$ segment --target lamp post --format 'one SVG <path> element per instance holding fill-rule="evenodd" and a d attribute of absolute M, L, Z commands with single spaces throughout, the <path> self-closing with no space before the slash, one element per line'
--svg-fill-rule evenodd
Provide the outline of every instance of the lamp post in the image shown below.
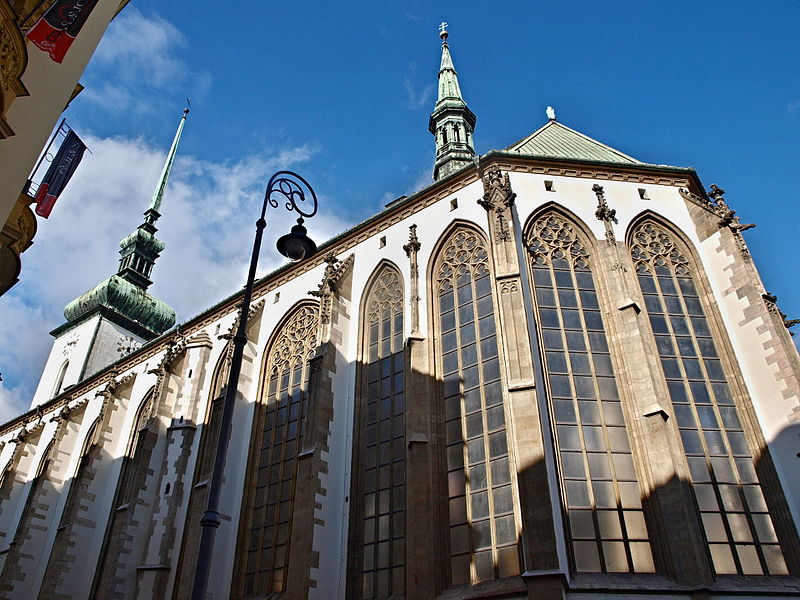
<path fill-rule="evenodd" d="M 263 232 L 266 226 L 265 216 L 268 204 L 275 209 L 283 202 L 285 208 L 300 215 L 290 233 L 283 236 L 277 241 L 278 252 L 293 260 L 300 260 L 316 253 L 316 245 L 306 234 L 304 219 L 313 217 L 317 213 L 318 202 L 314 191 L 305 179 L 291 171 L 278 171 L 270 179 L 267 186 L 260 216 L 256 223 L 256 232 L 247 281 L 244 291 L 238 328 L 232 340 L 233 350 L 223 406 L 219 436 L 216 449 L 212 476 L 209 484 L 207 507 L 201 519 L 201 534 L 191 600 L 205 600 L 215 534 L 221 522 L 219 511 L 219 501 L 235 402 L 245 345 L 247 341 L 246 330 Z M 310 198 L 306 196 L 306 191 L 310 193 Z"/>

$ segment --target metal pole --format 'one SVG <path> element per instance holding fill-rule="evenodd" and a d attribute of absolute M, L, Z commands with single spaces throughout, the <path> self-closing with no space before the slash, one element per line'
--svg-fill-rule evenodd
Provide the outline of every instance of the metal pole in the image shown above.
<path fill-rule="evenodd" d="M 61 131 L 65 124 L 66 118 L 63 118 L 57 129 L 53 134 L 47 146 L 35 166 L 28 179 L 27 180 L 22 192 L 23 194 L 27 194 L 29 192 L 33 177 L 48 153 L 56 137 Z"/>
<path fill-rule="evenodd" d="M 306 217 L 313 217 L 317 209 L 317 199 L 313 190 L 305 180 L 297 174 L 286 171 L 279 171 L 272 176 L 267 187 L 260 217 L 256 223 L 256 230 L 247 281 L 245 286 L 238 328 L 233 338 L 233 353 L 223 405 L 221 425 L 216 449 L 212 476 L 209 483 L 207 507 L 201 519 L 201 535 L 191 596 L 191 600 L 205 600 L 210 572 L 215 534 L 221 522 L 219 510 L 219 501 L 222 488 L 222 480 L 232 425 L 232 421 L 243 358 L 243 353 L 247 342 L 246 331 L 258 260 L 264 230 L 266 226 L 265 217 L 267 206 L 278 207 L 278 202 L 271 197 L 274 192 L 284 196 L 286 201 L 285 208 Z M 301 182 L 310 192 L 310 200 L 307 200 L 301 186 L 295 181 L 290 180 L 290 176 Z M 309 202 L 312 206 L 308 210 L 305 202 Z"/>
<path fill-rule="evenodd" d="M 205 600 L 209 574 L 211 569 L 211 560 L 215 534 L 221 522 L 218 509 L 224 470 L 240 373 L 242 364 L 244 348 L 247 342 L 246 330 L 262 236 L 266 223 L 262 216 L 256 223 L 256 231 L 247 282 L 245 288 L 238 329 L 233 338 L 233 351 L 229 376 L 223 405 L 222 418 L 211 480 L 209 486 L 207 507 L 201 519 L 201 535 L 191 600 Z"/>

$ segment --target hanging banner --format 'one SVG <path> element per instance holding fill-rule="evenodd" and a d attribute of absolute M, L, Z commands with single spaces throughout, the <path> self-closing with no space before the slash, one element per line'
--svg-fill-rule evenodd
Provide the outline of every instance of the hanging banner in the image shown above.
<path fill-rule="evenodd" d="M 62 62 L 66 53 L 81 29 L 98 0 L 56 0 L 29 32 L 26 37 L 35 45 L 42 50 L 48 52 L 52 60 L 58 63 Z"/>
<path fill-rule="evenodd" d="M 35 197 L 37 204 L 34 212 L 41 217 L 48 218 L 57 199 L 69 181 L 81 160 L 86 149 L 85 145 L 71 129 L 63 142 L 40 184 Z"/>

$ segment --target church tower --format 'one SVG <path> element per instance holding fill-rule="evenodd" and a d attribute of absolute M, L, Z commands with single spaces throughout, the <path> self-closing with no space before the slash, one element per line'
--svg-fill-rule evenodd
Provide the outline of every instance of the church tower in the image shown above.
<path fill-rule="evenodd" d="M 31 406 L 42 404 L 72 385 L 99 371 L 128 353 L 172 328 L 176 321 L 176 313 L 169 305 L 148 293 L 147 289 L 152 283 L 151 277 L 153 265 L 166 245 L 155 236 L 163 197 L 189 110 L 187 107 L 182 116 L 150 203 L 144 214 L 143 223 L 120 242 L 120 258 L 118 272 L 70 302 L 63 311 L 67 321 L 50 333 L 56 338 Z"/>
<path fill-rule="evenodd" d="M 447 24 L 443 22 L 440 27 L 440 36 L 442 40 L 442 55 L 438 81 L 438 98 L 429 122 L 429 130 L 436 138 L 436 157 L 433 174 L 433 179 L 438 181 L 472 162 L 475 153 L 473 143 L 473 134 L 476 121 L 476 117 L 467 106 L 462 96 L 457 76 L 449 50 Z"/>

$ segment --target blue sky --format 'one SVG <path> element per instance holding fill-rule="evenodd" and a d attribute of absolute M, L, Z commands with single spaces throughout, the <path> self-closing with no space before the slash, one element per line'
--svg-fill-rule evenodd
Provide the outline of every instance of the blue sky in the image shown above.
<path fill-rule="evenodd" d="M 134 0 L 115 20 L 81 80 L 86 88 L 64 115 L 92 149 L 47 222 L 41 222 L 35 245 L 23 255 L 22 281 L 0 300 L 0 419 L 26 409 L 52 342 L 47 332 L 63 322 L 63 305 L 117 270 L 117 242 L 139 224 L 187 97 L 192 98 L 192 108 L 159 224 L 167 248 L 155 268 L 152 292 L 175 307 L 183 322 L 241 286 L 262 187 L 274 169 L 288 167 L 300 171 L 315 187 L 324 206 L 309 228 L 319 241 L 377 212 L 386 202 L 430 183 L 434 146 L 426 123 L 433 105 L 440 53 L 437 24 L 448 20 L 451 48 L 464 96 L 477 118 L 475 141 L 479 153 L 507 146 L 545 123 L 544 107 L 554 105 L 560 121 L 643 161 L 696 168 L 705 185 L 718 184 L 743 221 L 758 225 L 744 234 L 769 291 L 779 296 L 779 306 L 791 317 L 800 317 L 800 286 L 793 254 L 800 231 L 795 181 L 800 169 L 800 56 L 796 33 L 800 25 L 800 3 L 775 1 L 762 6 L 741 2 L 534 2 L 460 3 L 405 1 L 275 3 L 267 2 L 220 4 Z M 283 233 L 289 218 L 276 214 L 270 224 L 274 237 Z M 280 263 L 271 248 L 262 255 L 262 273 Z"/>

